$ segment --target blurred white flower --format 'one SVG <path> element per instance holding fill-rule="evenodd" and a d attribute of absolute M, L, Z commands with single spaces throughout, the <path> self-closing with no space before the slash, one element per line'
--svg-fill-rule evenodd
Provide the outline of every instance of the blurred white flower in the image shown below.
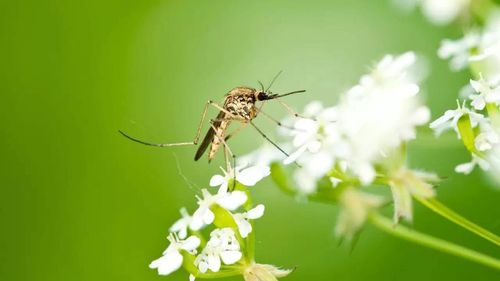
<path fill-rule="evenodd" d="M 438 50 L 438 56 L 442 59 L 450 59 L 450 68 L 454 71 L 458 71 L 463 69 L 469 65 L 469 61 L 472 51 L 477 48 L 481 41 L 481 37 L 479 33 L 475 31 L 468 32 L 463 38 L 456 40 L 445 39 L 441 42 L 441 46 Z"/>
<path fill-rule="evenodd" d="M 243 275 L 245 281 L 277 281 L 277 278 L 285 277 L 290 274 L 293 270 L 287 270 L 278 268 L 272 265 L 265 264 L 261 264 L 251 263 L 245 270 Z"/>
<path fill-rule="evenodd" d="M 405 9 L 410 9 L 416 6 L 421 6 L 422 12 L 428 19 L 431 23 L 438 25 L 442 25 L 447 24 L 458 18 L 461 14 L 465 12 L 469 5 L 471 0 L 393 0 L 397 5 Z"/>
<path fill-rule="evenodd" d="M 500 138 L 498 134 L 493 129 L 489 129 L 489 130 L 483 132 L 476 136 L 474 140 L 475 144 L 475 147 L 480 151 L 486 151 L 490 150 L 496 145 L 500 143 Z"/>
<path fill-rule="evenodd" d="M 402 217 L 412 222 L 413 215 L 412 196 L 416 196 L 424 199 L 434 197 L 436 192 L 430 182 L 437 182 L 439 179 L 435 174 L 413 171 L 403 168 L 398 171 L 393 173 L 390 175 L 389 184 L 393 196 L 394 208 L 394 220 L 396 224 Z"/>
<path fill-rule="evenodd" d="M 254 208 L 246 212 L 242 213 L 237 213 L 232 215 L 234 220 L 238 226 L 239 232 L 242 238 L 246 238 L 248 235 L 252 230 L 252 225 L 247 221 L 257 219 L 263 216 L 265 210 L 265 206 L 261 204 L 259 204 Z"/>
<path fill-rule="evenodd" d="M 491 82 L 497 83 L 500 82 L 500 8 L 490 13 L 484 26 L 481 31 L 474 29 L 466 33 L 463 38 L 456 40 L 451 40 L 447 39 L 443 40 L 438 52 L 439 57 L 443 59 L 450 59 L 450 68 L 455 71 L 460 70 L 470 65 L 472 70 L 477 74 L 482 73 L 485 78 Z"/>
<path fill-rule="evenodd" d="M 209 186 L 220 186 L 218 193 L 222 194 L 228 192 L 228 186 L 229 182 L 235 179 L 240 183 L 246 186 L 253 186 L 259 181 L 270 174 L 270 168 L 267 166 L 254 166 L 246 167 L 244 166 L 238 166 L 232 169 L 228 172 L 221 167 L 223 175 L 214 175 L 210 180 Z"/>
<path fill-rule="evenodd" d="M 178 234 L 179 238 L 184 239 L 187 237 L 187 230 L 190 224 L 191 224 L 192 218 L 188 213 L 185 207 L 180 209 L 181 217 L 181 218 L 174 223 L 170 228 L 170 232 Z"/>
<path fill-rule="evenodd" d="M 455 167 L 455 172 L 464 174 L 468 174 L 471 173 L 475 166 L 479 164 L 480 168 L 486 171 L 490 170 L 490 163 L 487 161 L 473 154 L 472 153 L 472 158 L 471 162 L 464 163 L 460 164 Z"/>
<path fill-rule="evenodd" d="M 356 233 L 362 228 L 370 212 L 381 206 L 384 202 L 383 198 L 379 196 L 359 191 L 352 188 L 350 188 L 341 193 L 339 201 L 341 207 L 335 230 L 336 237 L 344 237 L 351 240 Z"/>
<path fill-rule="evenodd" d="M 474 53 L 470 56 L 470 60 L 476 73 L 480 73 L 489 81 L 495 83 L 500 83 L 500 8 L 492 11 L 488 17 L 481 36 L 481 40 Z"/>
<path fill-rule="evenodd" d="M 405 142 L 414 139 L 416 135 L 416 126 L 425 124 L 430 118 L 430 110 L 421 104 L 418 94 L 419 90 L 418 82 L 420 78 L 416 73 L 416 55 L 410 51 L 399 56 L 387 55 L 377 64 L 371 73 L 362 76 L 358 84 L 350 89 L 341 99 L 340 103 L 334 107 L 324 107 L 320 102 L 313 102 L 306 106 L 304 115 L 311 118 L 297 119 L 292 126 L 297 129 L 288 133 L 296 150 L 284 161 L 285 165 L 296 161 L 302 166 L 295 170 L 294 177 L 300 192 L 307 194 L 315 191 L 317 181 L 326 175 L 337 163 L 347 167 L 347 171 L 360 179 L 363 184 L 370 184 L 376 176 L 375 166 L 385 159 L 385 155 Z"/>
<path fill-rule="evenodd" d="M 209 193 L 206 189 L 202 189 L 202 198 L 198 198 L 198 209 L 194 213 L 190 224 L 190 228 L 194 230 L 198 230 L 206 225 L 210 224 L 214 221 L 215 217 L 214 213 L 209 209 L 213 204 L 217 204 L 226 209 L 231 211 L 236 209 L 242 205 L 247 201 L 247 197 L 245 193 L 241 191 L 236 191 L 224 193 L 220 193 L 213 195 Z"/>
<path fill-rule="evenodd" d="M 413 74 L 416 58 L 415 54 L 410 51 L 399 56 L 386 55 L 371 73 L 362 77 L 359 84 L 351 89 L 338 106 L 339 116 L 338 125 L 343 137 L 349 145 L 349 156 L 345 159 L 349 169 L 357 175 L 364 184 L 370 183 L 375 176 L 374 164 L 382 159 L 387 152 L 397 147 L 403 142 L 416 138 L 416 126 L 425 124 L 430 119 L 430 112 L 428 108 L 422 105 L 418 96 L 419 88 L 417 84 L 417 78 Z"/>
<path fill-rule="evenodd" d="M 305 151 L 316 153 L 320 151 L 323 145 L 332 144 L 332 138 L 335 134 L 335 126 L 334 122 L 336 121 L 337 117 L 336 109 L 334 107 L 328 108 L 324 108 L 322 104 L 318 101 L 315 101 L 308 104 L 305 108 L 303 116 L 311 117 L 311 119 L 301 118 L 297 118 L 293 126 L 296 130 L 289 131 L 289 135 L 293 138 L 292 145 L 298 149 L 283 161 L 286 165 L 295 162 Z"/>
<path fill-rule="evenodd" d="M 240 246 L 235 236 L 234 230 L 230 228 L 214 229 L 210 235 L 210 239 L 203 250 L 196 258 L 194 262 L 195 266 L 197 266 L 200 272 L 205 273 L 209 270 L 213 272 L 218 272 L 221 267 L 221 262 L 227 265 L 233 264 L 239 261 L 242 257 L 242 253 L 240 250 Z"/>
<path fill-rule="evenodd" d="M 453 110 L 447 110 L 442 116 L 438 118 L 428 126 L 435 131 L 436 135 L 440 135 L 443 132 L 449 129 L 453 129 L 457 134 L 460 139 L 459 129 L 457 125 L 460 118 L 465 115 L 468 115 L 470 119 L 471 125 L 474 129 L 477 125 L 484 120 L 484 116 L 469 109 L 465 106 L 465 102 L 461 105 L 457 100 L 457 108 Z"/>
<path fill-rule="evenodd" d="M 471 104 L 476 110 L 480 110 L 484 109 L 487 103 L 491 103 L 500 104 L 500 86 L 494 87 L 483 78 L 477 80 L 470 80 L 470 84 L 477 93 L 468 97 L 472 100 Z"/>
<path fill-rule="evenodd" d="M 490 171 L 491 170 L 490 174 L 493 178 L 495 180 L 500 184 L 500 145 L 496 145 L 493 149 L 490 150 L 487 156 L 488 164 L 489 162 L 491 167 Z"/>
<path fill-rule="evenodd" d="M 185 240 L 181 240 L 177 238 L 174 234 L 170 234 L 168 237 L 170 244 L 164 252 L 162 257 L 152 262 L 149 266 L 150 268 L 158 270 L 158 274 L 163 275 L 167 275 L 175 271 L 181 267 L 183 261 L 183 257 L 180 251 L 183 250 L 193 255 L 196 254 L 196 249 L 200 244 L 200 239 L 195 236 L 191 236 Z"/>

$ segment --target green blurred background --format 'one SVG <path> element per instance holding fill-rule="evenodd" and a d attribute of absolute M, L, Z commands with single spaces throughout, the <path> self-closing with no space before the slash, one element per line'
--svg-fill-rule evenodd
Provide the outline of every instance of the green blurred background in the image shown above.
<path fill-rule="evenodd" d="M 148 267 L 149 262 L 158 257 L 167 245 L 167 229 L 178 217 L 178 209 L 185 205 L 191 212 L 195 206 L 194 193 L 183 180 L 176 165 L 177 156 L 182 174 L 200 186 L 206 186 L 211 175 L 217 172 L 221 157 L 213 164 L 192 161 L 195 148 L 157 149 L 130 142 L 117 133 L 118 128 L 151 141 L 189 141 L 193 137 L 204 102 L 209 99 L 220 100 L 230 88 L 240 85 L 257 86 L 257 79 L 267 82 L 280 70 L 285 71 L 273 88 L 277 91 L 308 89 L 307 95 L 290 97 L 289 103 L 299 109 L 311 99 L 319 99 L 331 104 L 384 54 L 414 50 L 427 57 L 432 69 L 423 87 L 434 117 L 455 104 L 456 93 L 468 80 L 468 73 L 450 73 L 446 63 L 435 58 L 440 38 L 461 36 L 460 27 L 433 27 L 418 13 L 402 14 L 386 1 L 289 1 L 285 0 L 257 1 L 31 1 L 3 1 L 0 5 L 0 138 L 0 223 L 0 280 L 187 280 L 187 274 L 181 271 L 164 278 Z M 259 262 L 299 268 L 286 280 L 499 280 L 500 274 L 494 270 L 402 241 L 367 226 L 353 252 L 346 245 L 338 246 L 332 232 L 338 210 L 319 204 L 305 204 L 283 195 L 268 179 L 253 188 L 255 201 L 267 204 L 267 213 L 257 224 L 257 257 Z M 478 171 L 467 177 L 453 174 L 454 165 L 469 160 L 463 148 L 451 137 L 435 141 L 416 142 L 411 148 L 411 160 L 414 167 L 436 171 L 449 178 L 439 188 L 439 198 L 457 211 L 494 232 L 500 233 L 499 191 Z M 497 248 L 417 206 L 414 227 L 498 257 L 500 253 Z M 251 151 L 263 142 L 250 128 L 233 141 L 233 150 L 240 155 Z M 276 127 L 265 120 L 258 120 L 264 131 L 273 132 Z M 278 106 L 270 110 L 279 118 L 287 115 Z"/>

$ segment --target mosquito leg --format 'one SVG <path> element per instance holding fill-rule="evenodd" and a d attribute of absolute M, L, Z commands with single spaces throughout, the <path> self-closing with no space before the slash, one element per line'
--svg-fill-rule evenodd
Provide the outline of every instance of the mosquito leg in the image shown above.
<path fill-rule="evenodd" d="M 233 153 L 232 162 L 232 168 L 228 157 L 229 151 L 228 153 L 228 149 L 225 145 L 224 147 L 224 152 L 226 160 L 227 171 L 233 173 L 232 184 L 232 185 L 229 189 L 229 191 L 233 192 L 236 186 L 236 158 Z"/>
<path fill-rule="evenodd" d="M 123 132 L 122 130 L 117 131 L 125 137 L 135 142 L 141 143 L 141 144 L 150 146 L 161 147 L 181 146 L 188 145 L 196 145 L 196 143 L 194 142 L 188 142 L 170 143 L 166 143 L 160 144 L 156 143 L 152 143 L 140 140 L 136 138 L 130 136 Z"/>
<path fill-rule="evenodd" d="M 214 102 L 211 101 L 207 101 L 202 112 L 202 116 L 199 123 L 197 130 L 197 134 L 192 142 L 188 142 L 168 143 L 153 143 L 140 140 L 136 138 L 132 137 L 120 130 L 119 129 L 119 133 L 123 135 L 125 137 L 135 142 L 150 146 L 161 147 L 181 146 L 188 145 L 197 145 L 201 132 L 202 126 L 206 116 L 208 110 L 208 106 Z"/>
<path fill-rule="evenodd" d="M 258 109 L 259 113 L 261 113 L 269 119 L 275 123 L 279 126 L 287 129 L 293 131 L 304 131 L 299 129 L 298 129 L 291 126 L 285 125 L 283 124 L 279 121 L 265 112 L 260 109 L 262 108 L 260 108 Z"/>
<path fill-rule="evenodd" d="M 259 134 L 272 144 L 274 146 L 285 155 L 288 157 L 290 155 L 287 153 L 274 142 L 263 132 L 252 122 L 250 120 L 249 122 L 259 133 Z"/>
<path fill-rule="evenodd" d="M 307 119 L 311 119 L 312 120 L 317 121 L 317 119 L 313 117 L 310 117 L 304 116 L 298 113 L 294 110 L 287 104 L 278 98 L 273 99 L 275 100 L 286 109 L 289 113 L 290 114 L 295 117 Z"/>

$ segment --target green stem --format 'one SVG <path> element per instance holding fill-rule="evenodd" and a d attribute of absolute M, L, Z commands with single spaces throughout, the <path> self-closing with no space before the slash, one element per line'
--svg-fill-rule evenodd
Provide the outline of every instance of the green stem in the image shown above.
<path fill-rule="evenodd" d="M 495 269 L 500 270 L 500 260 L 483 254 L 473 250 L 463 247 L 435 237 L 424 234 L 400 225 L 394 225 L 393 221 L 375 213 L 370 216 L 370 222 L 379 229 L 389 234 L 430 248 L 475 262 Z"/>
<path fill-rule="evenodd" d="M 437 200 L 432 198 L 426 199 L 415 196 L 415 199 L 428 208 L 438 214 L 456 224 L 485 239 L 499 246 L 500 246 L 500 238 L 496 235 L 476 224 L 466 219 L 453 211 L 441 203 Z"/>

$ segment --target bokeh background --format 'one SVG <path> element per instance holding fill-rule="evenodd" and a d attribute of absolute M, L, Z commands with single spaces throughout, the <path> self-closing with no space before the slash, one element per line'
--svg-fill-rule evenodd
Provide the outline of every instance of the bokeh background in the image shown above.
<path fill-rule="evenodd" d="M 130 142 L 116 133 L 119 128 L 145 139 L 160 142 L 192 140 L 203 105 L 207 99 L 220 100 L 230 88 L 240 85 L 258 86 L 257 79 L 267 83 L 280 70 L 285 71 L 272 89 L 278 92 L 307 88 L 307 95 L 289 97 L 288 102 L 299 110 L 311 99 L 319 99 L 330 105 L 384 54 L 413 50 L 426 57 L 431 70 L 422 87 L 435 117 L 454 105 L 457 92 L 468 80 L 468 73 L 450 73 L 446 63 L 437 59 L 436 50 L 442 37 L 459 37 L 462 31 L 457 26 L 433 27 L 417 12 L 403 15 L 387 1 L 276 0 L 266 1 L 129 1 L 123 0 L 95 1 L 26 1 L 0 2 L 0 280 L 188 280 L 183 270 L 164 278 L 148 268 L 149 262 L 158 257 L 167 245 L 167 229 L 178 217 L 178 209 L 185 205 L 191 212 L 195 206 L 194 194 L 181 175 L 200 186 L 206 186 L 211 175 L 219 171 L 220 159 L 211 164 L 193 161 L 195 148 L 157 149 Z M 257 222 L 257 257 L 260 262 L 298 268 L 287 280 L 499 280 L 499 273 L 491 269 L 399 240 L 370 227 L 366 228 L 353 252 L 347 245 L 339 246 L 332 233 L 337 209 L 319 204 L 299 202 L 283 194 L 267 179 L 252 190 L 256 201 L 267 205 L 266 215 Z M 478 171 L 467 177 L 452 173 L 455 164 L 470 160 L 465 151 L 452 135 L 435 141 L 425 129 L 422 140 L 411 145 L 411 162 L 414 167 L 435 171 L 448 178 L 439 188 L 439 199 L 472 220 L 500 234 L 499 193 L 488 179 Z M 498 249 L 417 205 L 414 227 L 498 257 Z M 242 155 L 262 144 L 261 137 L 249 128 L 232 141 L 233 150 Z M 262 118 L 257 123 L 272 136 L 276 126 Z M 278 107 L 270 106 L 274 115 L 280 118 L 287 114 Z"/>

